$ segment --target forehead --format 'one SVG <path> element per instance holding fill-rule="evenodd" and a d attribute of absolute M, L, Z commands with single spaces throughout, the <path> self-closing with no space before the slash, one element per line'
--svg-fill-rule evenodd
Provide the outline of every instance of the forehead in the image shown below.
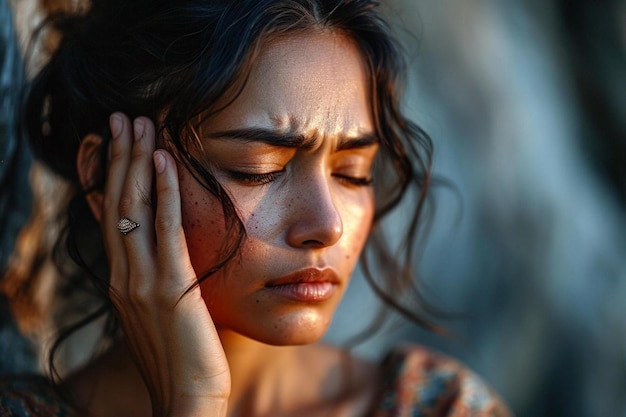
<path fill-rule="evenodd" d="M 258 60 L 251 74 L 251 79 L 258 81 L 272 77 L 279 78 L 287 82 L 298 82 L 305 83 L 314 77 L 322 88 L 325 83 L 342 83 L 349 87 L 345 90 L 353 90 L 361 88 L 365 77 L 365 73 L 360 52 L 353 41 L 344 35 L 332 32 L 315 32 L 311 33 L 279 38 L 270 42 L 262 49 Z"/>
<path fill-rule="evenodd" d="M 372 131 L 371 111 L 369 97 L 367 72 L 360 52 L 352 40 L 340 34 L 327 32 L 316 32 L 275 39 L 264 46 L 253 65 L 245 86 L 240 95 L 225 109 L 216 115 L 209 123 L 211 131 L 247 127 L 259 127 L 294 131 L 303 134 L 321 136 L 349 136 Z"/>

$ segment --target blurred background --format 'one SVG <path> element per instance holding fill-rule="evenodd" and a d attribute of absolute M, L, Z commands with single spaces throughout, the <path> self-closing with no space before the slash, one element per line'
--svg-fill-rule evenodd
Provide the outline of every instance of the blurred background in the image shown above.
<path fill-rule="evenodd" d="M 406 110 L 431 136 L 435 144 L 434 172 L 454 185 L 434 189 L 435 216 L 419 265 L 429 302 L 460 317 L 439 322 L 457 336 L 453 338 L 438 337 L 411 325 L 394 323 L 355 349 L 366 357 L 377 358 L 400 340 L 421 343 L 457 357 L 489 381 L 520 417 L 541 416 L 626 417 L 626 1 L 593 2 L 580 0 L 382 0 L 410 58 Z M 5 269 L 20 227 L 27 222 L 32 202 L 28 184 L 31 159 L 10 125 L 23 70 L 12 18 L 33 8 L 34 0 L 0 0 L 0 268 Z M 358 273 L 327 337 L 330 342 L 343 343 L 365 325 L 377 302 Z M 19 334 L 3 301 L 0 307 L 0 372 L 38 369 L 36 353 Z M 403 210 L 386 224 L 390 238 L 396 233 Z M 19 33 L 28 32 L 23 21 L 18 18 Z"/>

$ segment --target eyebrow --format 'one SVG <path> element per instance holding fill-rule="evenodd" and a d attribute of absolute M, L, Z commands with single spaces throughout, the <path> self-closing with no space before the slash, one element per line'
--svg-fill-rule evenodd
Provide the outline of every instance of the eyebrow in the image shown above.
<path fill-rule="evenodd" d="M 309 149 L 314 147 L 316 140 L 316 136 L 307 136 L 300 134 L 287 133 L 269 129 L 261 128 L 244 128 L 208 133 L 208 137 L 219 139 L 230 139 L 239 140 L 243 142 L 262 142 L 274 146 L 280 147 Z M 341 137 L 337 147 L 337 151 L 370 147 L 379 143 L 378 138 L 373 134 L 366 133 L 355 137 Z"/>

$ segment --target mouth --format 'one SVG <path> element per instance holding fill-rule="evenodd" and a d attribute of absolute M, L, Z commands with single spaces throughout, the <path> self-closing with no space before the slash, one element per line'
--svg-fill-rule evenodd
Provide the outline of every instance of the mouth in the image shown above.
<path fill-rule="evenodd" d="M 331 298 L 336 292 L 340 283 L 340 280 L 336 273 L 330 268 L 321 269 L 313 268 L 307 268 L 268 282 L 265 286 L 265 289 L 273 293 L 297 302 L 312 303 L 322 302 Z"/>

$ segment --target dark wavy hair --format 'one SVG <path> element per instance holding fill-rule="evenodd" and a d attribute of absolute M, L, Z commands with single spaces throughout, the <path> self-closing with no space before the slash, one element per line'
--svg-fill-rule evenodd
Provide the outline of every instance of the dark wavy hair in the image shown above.
<path fill-rule="evenodd" d="M 354 40 L 368 69 L 371 109 L 381 147 L 375 174 L 376 209 L 372 233 L 361 259 L 368 282 L 385 303 L 419 324 L 436 329 L 423 315 L 428 309 L 421 299 L 411 268 L 417 233 L 423 216 L 430 176 L 432 145 L 427 135 L 401 113 L 400 106 L 404 63 L 399 49 L 374 0 L 136 0 L 130 1 L 94 0 L 87 12 L 56 13 L 48 17 L 44 26 L 60 33 L 60 40 L 50 59 L 30 84 L 24 101 L 22 123 L 36 156 L 73 186 L 74 194 L 69 205 L 66 227 L 56 246 L 60 266 L 69 253 L 81 269 L 64 273 L 66 293 L 95 292 L 103 304 L 63 333 L 56 345 L 78 327 L 102 315 L 110 317 L 107 336 L 113 336 L 117 330 L 112 307 L 108 299 L 108 267 L 98 226 L 86 203 L 85 194 L 103 187 L 104 176 L 85 189 L 81 188 L 76 169 L 77 152 L 82 138 L 93 132 L 104 138 L 100 163 L 104 171 L 107 143 L 109 138 L 108 119 L 111 112 L 122 111 L 132 118 L 146 114 L 157 122 L 161 134 L 169 138 L 175 157 L 189 169 L 200 183 L 221 202 L 231 234 L 223 249 L 224 257 L 203 279 L 207 278 L 235 257 L 245 236 L 245 230 L 228 195 L 203 164 L 194 157 L 196 132 L 202 121 L 222 110 L 214 105 L 227 94 L 240 92 L 262 46 L 274 38 L 318 31 L 334 31 Z M 382 219 L 408 195 L 415 197 L 414 208 L 398 250 L 391 250 L 379 227 Z M 413 302 L 406 302 L 406 293 L 414 294 Z"/>

